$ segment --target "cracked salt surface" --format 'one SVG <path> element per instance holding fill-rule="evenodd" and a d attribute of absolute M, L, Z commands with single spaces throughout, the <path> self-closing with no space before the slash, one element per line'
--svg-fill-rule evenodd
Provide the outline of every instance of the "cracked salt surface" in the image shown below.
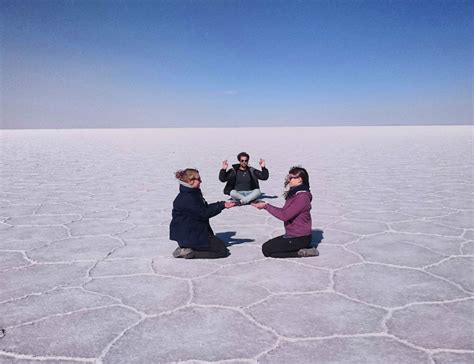
<path fill-rule="evenodd" d="M 474 241 L 471 126 L 441 127 L 379 127 L 251 129 L 253 134 L 265 135 L 265 146 L 243 138 L 227 143 L 235 129 L 69 130 L 1 131 L 0 138 L 1 153 L 0 218 L 0 328 L 6 329 L 0 338 L 0 363 L 140 363 L 149 362 L 332 363 L 472 363 L 474 359 Z M 313 196 L 313 227 L 325 230 L 319 257 L 279 260 L 262 257 L 261 246 L 266 240 L 283 233 L 282 223 L 263 212 L 247 206 L 227 210 L 210 221 L 216 233 L 230 244 L 231 257 L 219 260 L 183 260 L 170 257 L 176 244 L 167 239 L 172 203 L 178 189 L 172 173 L 180 167 L 198 167 L 203 178 L 203 193 L 209 202 L 226 198 L 217 177 L 222 159 L 233 160 L 238 152 L 249 151 L 252 163 L 265 157 L 271 178 L 261 184 L 267 201 L 281 207 L 282 180 L 290 166 L 300 164 L 310 171 Z M 297 139 L 297 153 L 281 147 Z"/>

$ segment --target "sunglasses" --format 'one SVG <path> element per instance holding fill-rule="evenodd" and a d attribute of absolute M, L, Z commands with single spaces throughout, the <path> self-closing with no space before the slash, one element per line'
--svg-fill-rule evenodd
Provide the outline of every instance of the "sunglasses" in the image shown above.
<path fill-rule="evenodd" d="M 299 176 L 293 176 L 289 175 L 288 177 L 287 175 L 287 180 L 290 181 L 290 180 L 300 178 Z"/>
<path fill-rule="evenodd" d="M 248 159 L 241 159 L 240 162 L 248 162 Z"/>

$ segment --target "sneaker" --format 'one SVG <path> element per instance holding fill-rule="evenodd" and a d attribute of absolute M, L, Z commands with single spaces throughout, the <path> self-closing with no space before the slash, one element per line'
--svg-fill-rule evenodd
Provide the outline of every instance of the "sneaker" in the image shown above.
<path fill-rule="evenodd" d="M 182 258 L 189 259 L 194 257 L 194 253 L 192 249 L 188 248 L 183 248 L 179 247 L 175 249 L 172 254 L 174 258 Z"/>
<path fill-rule="evenodd" d="M 316 248 L 312 247 L 314 248 L 300 249 L 298 252 L 298 256 L 301 257 L 310 257 L 319 256 L 319 252 Z"/>

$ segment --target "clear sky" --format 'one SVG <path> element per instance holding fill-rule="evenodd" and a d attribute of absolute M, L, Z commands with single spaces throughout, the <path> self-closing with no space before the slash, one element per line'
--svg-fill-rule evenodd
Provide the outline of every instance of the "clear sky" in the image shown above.
<path fill-rule="evenodd" d="M 220 0 L 190 1 L 186 0 L 154 1 L 52 1 L 0 0 L 1 70 L 1 128 L 178 127 L 212 127 L 259 126 L 471 124 L 473 109 L 473 23 L 474 1 L 449 0 L 405 1 L 295 1 L 230 1 Z"/>

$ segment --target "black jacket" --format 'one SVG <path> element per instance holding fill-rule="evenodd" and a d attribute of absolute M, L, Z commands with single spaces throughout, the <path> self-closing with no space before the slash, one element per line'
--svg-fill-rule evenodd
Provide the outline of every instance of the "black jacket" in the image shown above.
<path fill-rule="evenodd" d="M 172 218 L 170 225 L 170 239 L 177 241 L 180 247 L 190 247 L 188 248 L 199 247 L 204 248 L 208 246 L 210 236 L 214 235 L 209 223 L 210 218 L 219 214 L 224 208 L 224 201 L 208 204 L 205 200 L 199 188 L 189 188 L 180 184 L 180 191 L 173 203 Z"/>
<path fill-rule="evenodd" d="M 219 180 L 222 182 L 227 182 L 224 188 L 224 194 L 229 195 L 231 190 L 235 189 L 236 179 L 236 172 L 240 166 L 239 164 L 234 164 L 230 170 L 221 169 L 219 173 Z M 252 167 L 249 167 L 250 174 L 251 180 L 251 189 L 259 188 L 258 180 L 267 180 L 269 177 L 269 172 L 266 167 L 262 167 L 262 171 L 256 169 Z"/>

